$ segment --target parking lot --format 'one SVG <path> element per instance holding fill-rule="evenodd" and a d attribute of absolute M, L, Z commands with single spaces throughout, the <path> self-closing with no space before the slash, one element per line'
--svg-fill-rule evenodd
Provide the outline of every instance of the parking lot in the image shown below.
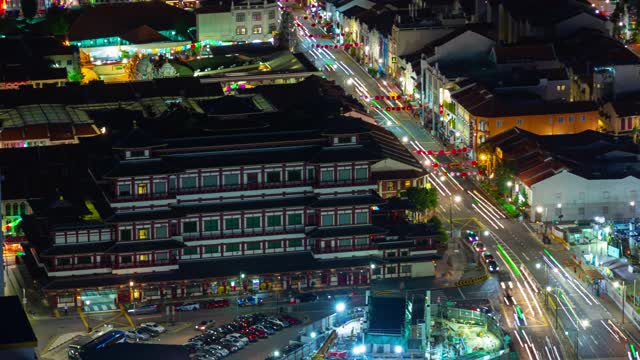
<path fill-rule="evenodd" d="M 157 313 L 131 316 L 133 321 L 137 328 L 143 323 L 156 322 L 167 330 L 156 337 L 151 337 L 144 342 L 167 344 L 183 344 L 202 332 L 195 329 L 195 325 L 205 320 L 215 320 L 216 327 L 230 323 L 239 316 L 251 314 L 258 312 L 268 315 L 285 314 L 299 319 L 301 323 L 308 323 L 321 318 L 332 312 L 333 302 L 325 297 L 315 302 L 308 302 L 292 305 L 282 302 L 267 302 L 261 306 L 253 306 L 239 307 L 233 303 L 229 306 L 206 309 L 203 305 L 199 310 L 189 311 L 176 311 L 174 316 L 167 314 L 166 309 L 161 306 Z M 231 359 L 263 359 L 276 350 L 285 346 L 298 335 L 300 325 L 284 328 L 265 338 L 258 339 L 241 350 L 230 354 L 225 357 Z M 58 360 L 66 359 L 66 350 L 68 343 L 59 346 L 55 349 L 45 351 L 41 358 L 45 359 Z M 71 322 L 79 321 L 70 316 L 60 321 Z M 121 330 L 133 330 L 130 328 L 121 328 Z M 113 314 L 104 314 L 105 318 Z"/>

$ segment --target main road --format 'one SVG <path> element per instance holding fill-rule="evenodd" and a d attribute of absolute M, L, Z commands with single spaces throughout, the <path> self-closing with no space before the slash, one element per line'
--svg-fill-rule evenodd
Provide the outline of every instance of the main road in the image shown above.
<path fill-rule="evenodd" d="M 527 325 L 517 325 L 514 315 L 515 307 L 504 304 L 501 308 L 508 327 L 512 329 L 511 337 L 522 354 L 531 359 L 557 359 L 568 358 L 570 354 L 562 353 L 559 338 L 564 340 L 567 348 L 574 347 L 577 334 L 580 359 L 620 359 L 632 357 L 626 338 L 637 346 L 638 342 L 622 330 L 607 309 L 563 267 L 563 261 L 572 255 L 558 246 L 545 246 L 534 228 L 526 223 L 509 219 L 487 199 L 471 179 L 454 177 L 446 173 L 431 171 L 428 179 L 440 194 L 440 212 L 446 220 L 451 214 L 452 222 L 458 231 L 473 230 L 485 235 L 480 237 L 501 264 L 502 272 L 510 272 L 514 285 L 513 296 L 522 310 Z M 380 125 L 391 131 L 411 150 L 439 150 L 444 147 L 432 137 L 410 113 L 403 111 L 385 111 L 386 106 L 397 107 L 403 105 L 393 100 L 370 101 L 371 97 L 391 95 L 392 90 L 385 81 L 375 79 L 342 48 L 335 48 L 334 40 L 320 37 L 327 34 L 318 26 L 311 26 L 311 18 L 304 19 L 305 13 L 296 12 L 295 29 L 299 40 L 296 48 L 325 73 L 326 77 L 342 86 L 346 92 L 361 100 Z M 545 314 L 554 313 L 544 309 L 549 300 L 544 298 L 546 287 L 551 287 L 556 293 L 561 294 L 558 319 L 561 326 L 555 329 L 555 316 L 548 318 Z M 450 159 L 444 156 L 417 155 L 427 168 L 434 162 L 449 163 Z M 498 245 L 504 250 L 498 252 Z M 551 256 L 560 259 L 555 261 Z"/>

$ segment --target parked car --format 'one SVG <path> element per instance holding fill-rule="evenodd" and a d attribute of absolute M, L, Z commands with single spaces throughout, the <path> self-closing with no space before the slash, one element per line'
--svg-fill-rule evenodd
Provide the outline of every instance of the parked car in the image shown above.
<path fill-rule="evenodd" d="M 151 329 L 159 333 L 162 333 L 166 332 L 166 329 L 162 326 L 154 322 L 145 322 L 147 323 L 142 323 L 140 326 L 142 327 Z"/>
<path fill-rule="evenodd" d="M 275 333 L 275 330 L 271 329 L 267 327 L 264 327 L 260 325 L 256 325 L 252 327 L 254 329 L 265 332 L 267 335 L 271 335 Z"/>
<path fill-rule="evenodd" d="M 294 325 L 297 325 L 301 323 L 297 318 L 287 315 L 281 315 L 280 318 L 285 320 Z"/>
<path fill-rule="evenodd" d="M 226 349 L 230 352 L 235 352 L 239 350 L 240 348 L 232 343 L 229 342 L 219 341 L 214 345 L 216 345 L 220 346 Z"/>
<path fill-rule="evenodd" d="M 256 334 L 249 330 L 245 330 L 240 333 L 240 334 L 246 338 L 247 338 L 250 343 L 257 342 L 258 338 L 258 337 Z"/>
<path fill-rule="evenodd" d="M 264 304 L 263 300 L 264 299 L 253 296 L 249 296 L 245 298 L 239 298 L 237 301 L 238 306 L 242 307 L 249 306 L 260 306 Z"/>
<path fill-rule="evenodd" d="M 185 303 L 183 304 L 175 307 L 176 311 L 192 311 L 199 310 L 200 308 L 200 304 L 198 303 Z"/>
<path fill-rule="evenodd" d="M 239 333 L 233 333 L 226 336 L 227 339 L 231 339 L 240 341 L 245 345 L 246 345 L 250 342 L 248 338 Z"/>
<path fill-rule="evenodd" d="M 496 261 L 492 260 L 490 260 L 487 264 L 489 271 L 489 272 L 494 273 L 498 271 L 499 271 L 499 267 Z"/>
<path fill-rule="evenodd" d="M 204 331 L 215 325 L 215 320 L 204 320 L 194 326 L 195 330 L 200 331 Z"/>
<path fill-rule="evenodd" d="M 132 308 L 127 310 L 130 316 L 131 315 L 135 315 L 150 314 L 158 312 L 159 308 L 158 305 L 152 304 L 148 304 L 150 305 L 144 305 Z"/>
<path fill-rule="evenodd" d="M 190 342 L 186 342 L 188 343 L 183 344 L 189 354 L 193 354 L 197 352 L 202 346 L 202 344 L 198 343 Z"/>
<path fill-rule="evenodd" d="M 140 331 L 139 329 L 135 329 L 131 331 L 126 331 L 125 334 L 128 340 L 128 341 L 135 342 L 146 341 L 150 339 L 151 338 L 150 334 L 144 331 Z"/>
<path fill-rule="evenodd" d="M 226 344 L 224 343 L 233 345 L 237 347 L 237 349 L 241 349 L 245 347 L 245 345 L 242 341 L 235 339 L 229 338 L 225 338 L 220 340 L 220 343 L 224 344 Z"/>
<path fill-rule="evenodd" d="M 221 308 L 229 306 L 229 301 L 226 299 L 214 299 L 204 304 L 204 307 L 208 309 L 215 308 Z"/>
<path fill-rule="evenodd" d="M 142 332 L 147 334 L 151 337 L 158 337 L 160 334 L 160 332 L 152 328 L 141 326 L 136 331 Z"/>
<path fill-rule="evenodd" d="M 268 335 L 265 331 L 258 329 L 254 327 L 251 327 L 244 331 L 247 331 L 253 334 L 254 334 L 259 338 L 266 338 Z"/>
<path fill-rule="evenodd" d="M 229 350 L 228 350 L 223 347 L 219 345 L 214 345 L 216 344 L 205 347 L 208 349 L 214 349 L 219 352 L 224 356 L 228 356 L 230 354 Z"/>

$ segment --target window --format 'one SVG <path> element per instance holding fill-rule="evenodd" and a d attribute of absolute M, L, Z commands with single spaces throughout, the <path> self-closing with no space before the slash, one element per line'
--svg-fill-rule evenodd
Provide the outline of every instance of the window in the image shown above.
<path fill-rule="evenodd" d="M 176 179 L 175 177 L 171 177 L 169 181 L 169 188 L 171 191 L 175 191 L 177 186 L 176 183 Z"/>
<path fill-rule="evenodd" d="M 347 225 L 351 224 L 351 213 L 340 213 L 342 214 L 338 214 L 338 225 Z"/>
<path fill-rule="evenodd" d="M 356 179 L 360 180 L 367 179 L 368 177 L 368 169 L 366 168 L 356 168 L 355 175 Z"/>
<path fill-rule="evenodd" d="M 412 266 L 410 265 L 401 265 L 401 273 L 411 273 L 412 270 Z"/>
<path fill-rule="evenodd" d="M 502 126 L 502 120 L 496 120 L 496 126 L 497 128 L 501 128 Z"/>
<path fill-rule="evenodd" d="M 120 241 L 127 241 L 132 240 L 132 230 L 130 229 L 121 229 L 120 232 Z"/>
<path fill-rule="evenodd" d="M 562 116 L 559 116 L 557 120 L 558 125 L 559 124 L 563 124 L 563 122 L 564 120 Z"/>
<path fill-rule="evenodd" d="M 118 194 L 121 196 L 129 196 L 131 195 L 131 191 L 130 186 L 129 184 L 119 184 L 118 187 Z"/>
<path fill-rule="evenodd" d="M 266 177 L 267 183 L 274 183 L 281 182 L 281 172 L 279 171 L 269 171 L 266 173 Z"/>
<path fill-rule="evenodd" d="M 411 187 L 412 185 L 410 180 L 405 180 L 404 185 L 404 189 L 407 189 Z"/>
<path fill-rule="evenodd" d="M 77 257 L 77 264 L 84 265 L 93 263 L 92 262 L 92 257 L 90 256 L 81 256 Z"/>
<path fill-rule="evenodd" d="M 224 177 L 224 184 L 225 186 L 229 186 L 238 185 L 239 183 L 239 174 L 225 174 Z"/>
<path fill-rule="evenodd" d="M 257 185 L 259 181 L 259 173 L 255 173 L 246 173 L 246 184 L 249 185 Z"/>
<path fill-rule="evenodd" d="M 133 259 L 131 255 L 120 256 L 120 262 L 123 264 L 131 264 L 133 261 Z"/>
<path fill-rule="evenodd" d="M 167 193 L 167 183 L 164 181 L 156 181 L 158 182 L 154 182 L 154 190 L 153 188 L 154 193 L 159 194 Z"/>
<path fill-rule="evenodd" d="M 148 228 L 139 228 L 137 229 L 138 235 L 138 240 L 145 240 L 149 239 L 150 235 L 150 229 Z"/>
<path fill-rule="evenodd" d="M 333 223 L 334 219 L 334 215 L 332 214 L 325 214 L 323 215 L 322 216 L 322 226 L 331 226 L 335 223 Z"/>
<path fill-rule="evenodd" d="M 253 28 L 252 33 L 255 34 L 262 34 L 263 30 L 262 31 L 262 26 L 260 25 L 254 25 Z"/>
<path fill-rule="evenodd" d="M 389 251 L 391 252 L 387 252 L 386 255 L 388 257 L 394 257 L 396 256 L 396 252 L 394 251 Z"/>
<path fill-rule="evenodd" d="M 160 253 L 156 253 L 155 256 L 156 261 L 164 261 L 169 260 L 169 255 L 167 252 L 164 252 Z"/>
<path fill-rule="evenodd" d="M 575 117 L 574 116 L 570 116 L 568 117 L 568 121 L 570 124 L 574 123 L 575 119 Z"/>
<path fill-rule="evenodd" d="M 73 62 L 72 60 L 67 60 L 66 64 L 68 65 L 66 66 L 70 66 L 74 63 Z"/>
<path fill-rule="evenodd" d="M 218 176 L 216 175 L 204 175 L 202 178 L 203 187 L 208 188 L 213 188 L 218 186 Z"/>
<path fill-rule="evenodd" d="M 238 218 L 227 218 L 224 220 L 225 224 L 225 230 L 236 230 L 240 228 L 240 219 Z"/>
<path fill-rule="evenodd" d="M 168 230 L 167 225 L 162 225 L 160 226 L 156 226 L 155 229 L 155 238 L 158 239 L 163 239 L 168 237 Z"/>
<path fill-rule="evenodd" d="M 303 241 L 301 240 L 289 240 L 287 245 L 289 248 L 298 247 L 302 247 L 303 245 Z"/>
<path fill-rule="evenodd" d="M 56 261 L 57 266 L 66 266 L 71 264 L 71 258 L 57 258 Z"/>
<path fill-rule="evenodd" d="M 138 255 L 138 262 L 141 263 L 148 262 L 150 259 L 150 255 L 146 254 L 144 255 Z"/>
<path fill-rule="evenodd" d="M 257 250 L 261 250 L 262 248 L 262 244 L 259 242 L 253 242 L 249 243 L 246 243 L 245 246 L 245 250 L 250 251 Z"/>
<path fill-rule="evenodd" d="M 313 168 L 309 168 L 308 170 L 307 168 L 307 179 L 310 180 L 314 180 L 315 178 L 315 170 Z"/>
<path fill-rule="evenodd" d="M 246 20 L 246 16 L 245 13 L 237 13 L 236 16 L 236 22 L 244 22 Z"/>
<path fill-rule="evenodd" d="M 189 221 L 187 221 L 183 222 L 183 233 L 195 233 L 198 231 L 197 228 L 197 221 L 193 220 Z"/>
<path fill-rule="evenodd" d="M 199 251 L 198 247 L 189 247 L 183 249 L 183 255 L 186 256 L 198 255 L 199 253 Z"/>
<path fill-rule="evenodd" d="M 270 249 L 275 249 L 282 248 L 282 241 L 269 241 L 271 242 L 267 242 L 267 248 Z"/>
<path fill-rule="evenodd" d="M 187 176 L 189 177 L 185 177 L 181 178 L 181 188 L 184 189 L 193 189 L 197 187 L 197 183 L 196 178 L 195 176 Z"/>
<path fill-rule="evenodd" d="M 375 275 L 381 275 L 381 268 L 379 267 L 377 267 L 373 269 L 372 274 Z"/>
<path fill-rule="evenodd" d="M 252 15 L 252 21 L 256 22 L 258 21 L 262 21 L 262 14 L 259 12 L 253 12 Z"/>
<path fill-rule="evenodd" d="M 338 247 L 341 248 L 348 248 L 352 247 L 352 241 L 353 240 L 349 239 L 338 240 Z"/>
<path fill-rule="evenodd" d="M 205 219 L 203 223 L 205 232 L 209 232 L 218 231 L 219 229 L 219 221 L 216 219 Z"/>
<path fill-rule="evenodd" d="M 386 268 L 387 270 L 387 274 L 392 275 L 396 274 L 396 267 L 394 266 L 390 266 Z"/>
<path fill-rule="evenodd" d="M 351 179 L 351 169 L 338 169 L 338 181 L 347 181 Z"/>
<path fill-rule="evenodd" d="M 579 207 L 578 209 L 578 213 L 580 216 L 584 216 L 585 214 L 585 208 L 583 207 Z"/>
<path fill-rule="evenodd" d="M 260 228 L 261 226 L 261 217 L 259 216 L 250 216 L 245 218 L 246 223 L 246 227 L 247 229 L 251 229 Z"/>
<path fill-rule="evenodd" d="M 12 209 L 11 204 L 6 204 L 5 207 L 5 216 L 12 216 Z"/>
<path fill-rule="evenodd" d="M 296 225 L 302 225 L 302 214 L 288 214 L 287 217 L 287 224 L 291 226 Z"/>
<path fill-rule="evenodd" d="M 145 157 L 146 155 L 146 151 L 142 150 L 138 151 L 132 151 L 128 154 L 131 155 L 128 157 L 132 158 L 136 158 Z"/>
<path fill-rule="evenodd" d="M 331 169 L 323 169 L 325 170 L 321 170 L 321 181 L 324 182 L 330 182 L 334 181 L 334 171 Z"/>
<path fill-rule="evenodd" d="M 225 246 L 225 251 L 228 252 L 235 252 L 240 251 L 240 244 L 230 244 Z"/>
<path fill-rule="evenodd" d="M 277 29 L 277 28 L 276 24 L 272 23 L 270 23 L 268 29 L 269 29 L 269 33 L 272 33 L 276 31 Z"/>
<path fill-rule="evenodd" d="M 392 181 L 387 181 L 386 184 L 387 191 L 394 191 L 394 182 Z"/>
<path fill-rule="evenodd" d="M 517 126 L 522 126 L 523 124 L 523 119 L 517 119 Z"/>
<path fill-rule="evenodd" d="M 334 139 L 334 143 L 337 144 L 353 144 L 354 142 L 352 137 L 337 137 L 335 138 Z"/>
<path fill-rule="evenodd" d="M 583 115 L 580 115 L 580 122 L 583 123 L 586 121 L 586 117 L 583 113 Z"/>
<path fill-rule="evenodd" d="M 140 195 L 144 195 L 148 193 L 148 185 L 145 183 L 139 183 L 141 184 L 137 184 L 137 194 Z"/>
<path fill-rule="evenodd" d="M 556 87 L 557 91 L 564 91 L 566 89 L 566 85 L 557 85 Z"/>
<path fill-rule="evenodd" d="M 553 125 L 554 121 L 553 117 L 549 117 L 549 121 L 548 119 L 550 125 Z"/>
<path fill-rule="evenodd" d="M 287 181 L 294 182 L 301 181 L 302 179 L 302 170 L 288 170 L 287 173 Z"/>
<path fill-rule="evenodd" d="M 608 213 L 609 207 L 607 206 L 603 206 L 602 211 L 603 215 L 607 215 Z"/>
<path fill-rule="evenodd" d="M 356 238 L 355 241 L 355 245 L 361 247 L 361 246 L 365 246 L 369 244 L 369 239 L 367 238 Z"/>
<path fill-rule="evenodd" d="M 357 212 L 356 215 L 356 224 L 364 224 L 368 223 L 369 219 L 368 213 L 366 212 Z"/>
<path fill-rule="evenodd" d="M 217 245 L 209 245 L 204 247 L 204 253 L 207 254 L 214 254 L 219 253 L 219 246 Z"/>
<path fill-rule="evenodd" d="M 268 215 L 266 219 L 267 219 L 267 227 L 277 227 L 282 226 L 282 216 L 280 215 Z"/>
<path fill-rule="evenodd" d="M 276 16 L 275 10 L 270 10 L 268 13 L 268 19 L 270 20 L 274 20 Z"/>
<path fill-rule="evenodd" d="M 621 118 L 620 121 L 620 129 L 624 131 L 625 129 L 626 131 L 626 123 L 625 118 Z"/>
<path fill-rule="evenodd" d="M 236 35 L 245 35 L 247 34 L 247 30 L 245 26 L 237 26 L 236 29 Z"/>

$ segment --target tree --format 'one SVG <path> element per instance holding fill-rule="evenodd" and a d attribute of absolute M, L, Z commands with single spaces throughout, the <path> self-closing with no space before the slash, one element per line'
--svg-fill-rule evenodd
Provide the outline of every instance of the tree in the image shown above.
<path fill-rule="evenodd" d="M 435 209 L 438 204 L 438 196 L 436 190 L 433 188 L 411 187 L 406 190 L 406 196 L 411 203 L 415 206 L 416 210 L 420 212 L 424 212 L 430 209 Z"/>
<path fill-rule="evenodd" d="M 20 3 L 22 11 L 23 17 L 28 20 L 26 21 L 31 21 L 35 16 L 37 12 L 37 0 L 20 0 Z"/>
<path fill-rule="evenodd" d="M 56 6 L 52 6 L 47 10 L 46 14 L 46 18 L 49 30 L 53 35 L 58 36 L 62 36 L 67 35 L 70 27 L 69 22 L 67 18 L 67 14 L 66 10 Z"/>
<path fill-rule="evenodd" d="M 68 77 L 69 81 L 74 82 L 82 82 L 84 78 L 82 71 L 76 71 L 68 73 Z"/>

